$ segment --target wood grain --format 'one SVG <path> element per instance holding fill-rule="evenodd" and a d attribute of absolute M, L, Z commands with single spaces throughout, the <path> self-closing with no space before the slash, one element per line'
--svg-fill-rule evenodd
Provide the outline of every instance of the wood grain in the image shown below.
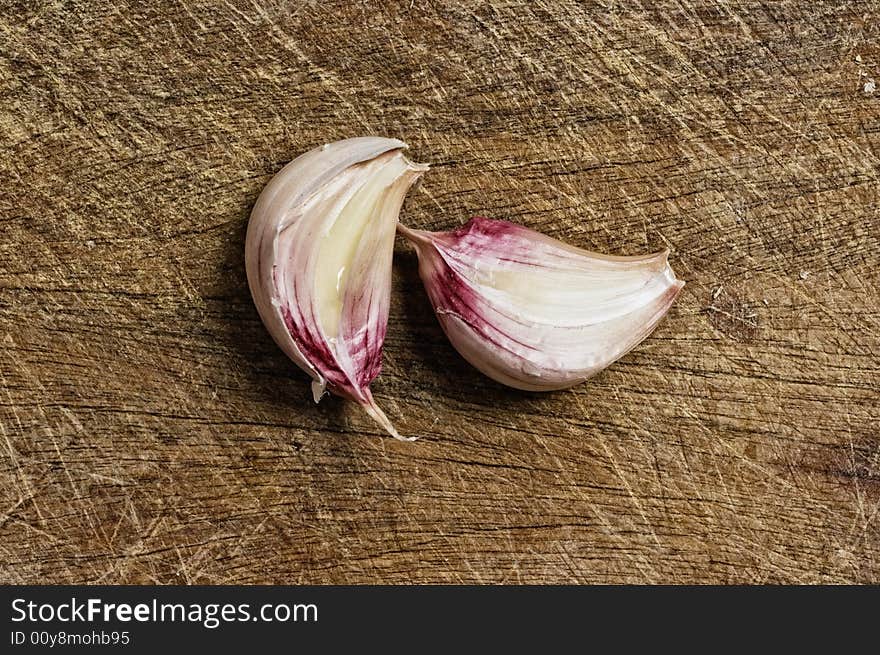
<path fill-rule="evenodd" d="M 880 300 L 879 94 L 864 90 L 880 73 L 880 23 L 875 2 L 516 2 L 292 3 L 267 0 L 115 2 L 5 2 L 0 19 L 0 335 L 0 581 L 9 583 L 716 582 L 880 582 Z M 628 255 L 668 247 L 677 273 L 689 282 L 679 302 L 650 340 L 594 380 L 567 392 L 531 395 L 500 387 L 471 368 L 447 345 L 422 291 L 411 251 L 399 242 L 384 370 L 373 390 L 401 432 L 423 437 L 415 443 L 393 442 L 357 410 L 332 397 L 313 405 L 306 378 L 273 346 L 249 298 L 243 266 L 243 238 L 249 210 L 262 187 L 285 162 L 317 144 L 362 133 L 402 137 L 433 170 L 407 201 L 401 218 L 411 226 L 445 230 L 476 214 L 513 220 L 588 249 Z"/>

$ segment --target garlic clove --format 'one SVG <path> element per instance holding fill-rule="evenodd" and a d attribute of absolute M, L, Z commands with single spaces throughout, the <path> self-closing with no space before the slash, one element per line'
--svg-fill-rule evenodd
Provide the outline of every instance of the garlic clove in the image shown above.
<path fill-rule="evenodd" d="M 312 378 L 312 393 L 316 403 L 328 391 L 361 404 L 370 416 L 395 437 L 401 438 L 374 400 L 368 386 L 381 370 L 381 353 L 387 326 L 391 280 L 391 262 L 398 214 L 408 189 L 428 167 L 410 162 L 401 152 L 407 145 L 398 140 L 376 137 L 359 137 L 325 145 L 308 152 L 286 165 L 265 187 L 251 213 L 246 240 L 246 267 L 250 289 L 261 318 L 279 347 Z"/>
<path fill-rule="evenodd" d="M 414 230 L 398 224 L 398 229 L 415 247 L 419 260 L 419 272 L 439 320 L 451 343 L 467 361 L 494 380 L 522 390 L 545 391 L 571 387 L 598 373 L 647 338 L 671 306 L 685 282 L 677 280 L 668 262 L 668 251 L 636 257 L 609 256 L 581 250 L 519 225 L 477 217 L 455 231 L 438 233 Z"/>

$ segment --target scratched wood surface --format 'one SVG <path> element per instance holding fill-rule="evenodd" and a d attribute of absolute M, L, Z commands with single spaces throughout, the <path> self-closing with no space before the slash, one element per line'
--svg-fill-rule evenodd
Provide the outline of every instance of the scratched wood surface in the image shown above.
<path fill-rule="evenodd" d="M 291 3 L 268 0 L 99 2 L 4 2 L 0 19 L 0 389 L 0 582 L 206 583 L 613 582 L 880 582 L 880 292 L 880 91 L 880 24 L 875 2 L 694 2 Z M 582 247 L 623 255 L 670 248 L 673 267 L 688 283 L 676 306 L 650 340 L 589 383 L 565 392 L 532 395 L 503 388 L 471 369 L 447 344 L 426 301 L 409 247 L 398 242 L 385 367 L 373 390 L 399 429 L 422 440 L 405 444 L 386 438 L 363 413 L 331 397 L 314 406 L 305 376 L 272 344 L 251 303 L 242 264 L 247 216 L 260 189 L 285 162 L 317 144 L 364 133 L 406 139 L 414 159 L 434 165 L 403 208 L 402 221 L 421 228 L 446 229 L 478 214 L 520 222 Z"/>

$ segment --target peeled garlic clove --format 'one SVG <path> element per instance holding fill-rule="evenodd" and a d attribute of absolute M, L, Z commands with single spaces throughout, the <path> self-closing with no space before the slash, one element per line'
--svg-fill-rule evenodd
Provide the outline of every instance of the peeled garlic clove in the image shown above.
<path fill-rule="evenodd" d="M 288 163 L 266 186 L 252 210 L 246 238 L 246 268 L 250 289 L 260 316 L 275 341 L 290 358 L 313 379 L 312 390 L 316 403 L 327 390 L 356 402 L 394 437 L 401 438 L 373 398 L 368 385 L 381 371 L 381 353 L 388 321 L 393 246 L 398 214 L 407 190 L 428 167 L 410 162 L 401 152 L 407 146 L 399 140 L 362 136 L 321 146 Z"/>
<path fill-rule="evenodd" d="M 415 247 L 419 260 L 419 272 L 440 322 L 452 344 L 467 361 L 492 379 L 522 390 L 544 391 L 570 387 L 591 377 L 628 352 L 650 334 L 672 304 L 685 282 L 678 281 L 667 261 L 668 251 L 644 256 L 627 257 L 607 256 L 579 249 L 513 223 L 477 217 L 453 232 L 437 233 L 409 229 L 399 224 L 398 229 Z"/>

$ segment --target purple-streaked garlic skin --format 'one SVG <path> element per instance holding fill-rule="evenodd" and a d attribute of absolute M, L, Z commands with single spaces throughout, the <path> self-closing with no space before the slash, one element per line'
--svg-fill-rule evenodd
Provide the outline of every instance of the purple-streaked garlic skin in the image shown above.
<path fill-rule="evenodd" d="M 312 390 L 316 403 L 326 390 L 361 404 L 365 410 L 393 436 L 401 438 L 375 402 L 368 386 L 381 370 L 381 353 L 387 326 L 391 279 L 391 264 L 397 216 L 407 191 L 427 167 L 411 163 L 401 154 L 406 145 L 398 140 L 376 137 L 359 137 L 325 145 L 308 152 L 286 165 L 265 187 L 253 209 L 247 230 L 245 259 L 249 286 L 261 319 L 280 348 L 313 379 Z M 336 287 L 339 314 L 335 332 L 330 334 L 322 323 L 330 305 L 320 299 L 317 272 L 324 242 L 359 192 L 379 188 L 369 206 L 375 209 L 352 241 L 353 255 L 339 271 Z M 347 280 L 341 293 L 341 280 Z"/>
<path fill-rule="evenodd" d="M 667 261 L 668 252 L 632 257 L 607 256 L 582 250 L 516 224 L 477 217 L 453 232 L 433 233 L 398 226 L 398 230 L 415 246 L 419 259 L 419 271 L 442 328 L 458 352 L 476 368 L 494 380 L 521 390 L 544 391 L 568 388 L 588 379 L 628 352 L 649 335 L 669 309 L 685 283 L 677 280 Z"/>

